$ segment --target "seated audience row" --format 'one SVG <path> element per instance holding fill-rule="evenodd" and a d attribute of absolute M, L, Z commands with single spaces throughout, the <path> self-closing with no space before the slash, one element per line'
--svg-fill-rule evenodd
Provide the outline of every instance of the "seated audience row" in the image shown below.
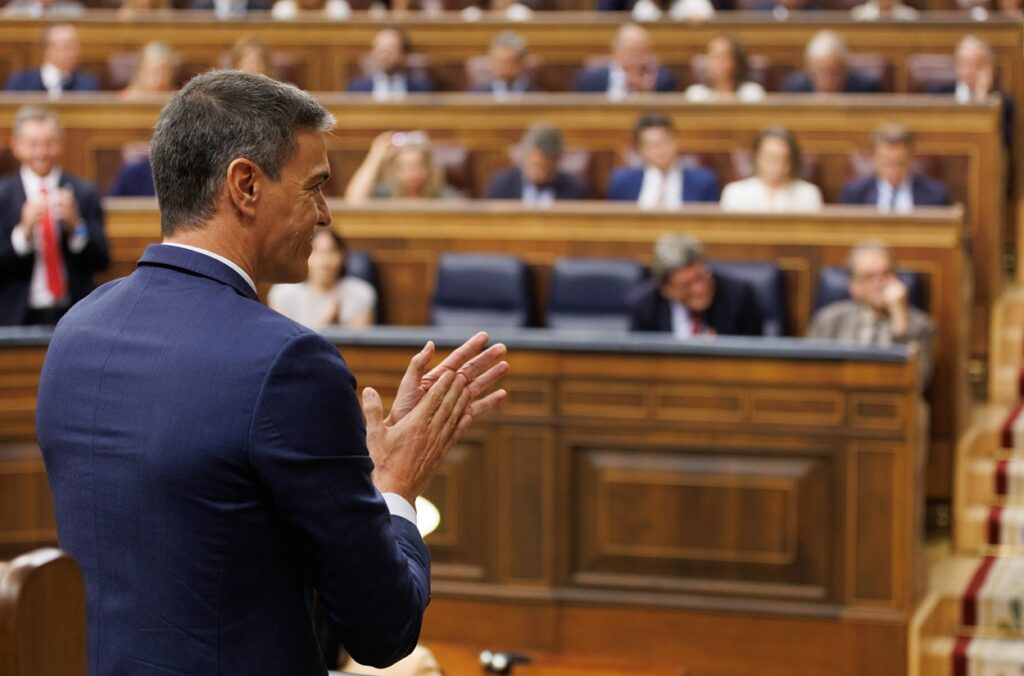
<path fill-rule="evenodd" d="M 572 88 L 578 92 L 603 93 L 615 101 L 636 93 L 677 91 L 676 76 L 655 57 L 648 31 L 638 24 L 626 23 L 615 33 L 609 56 L 578 71 Z M 404 32 L 395 26 L 378 31 L 364 64 L 365 75 L 351 79 L 347 88 L 349 92 L 370 94 L 379 100 L 397 100 L 409 94 L 435 90 L 426 70 L 412 66 L 413 46 Z M 696 58 L 694 68 L 702 81 L 689 86 L 684 93 L 691 101 L 756 101 L 764 97 L 764 86 L 755 80 L 749 57 L 742 45 L 732 36 L 720 35 L 709 41 L 706 54 Z M 783 92 L 872 93 L 882 90 L 880 81 L 851 67 L 848 49 L 839 34 L 827 30 L 818 32 L 807 45 L 804 72 L 791 73 L 782 84 Z M 7 82 L 8 91 L 49 91 L 54 98 L 64 91 L 94 91 L 101 85 L 95 77 L 79 70 L 81 48 L 76 30 L 69 24 L 55 24 L 44 33 L 43 63 L 37 68 L 14 74 Z M 469 91 L 479 93 L 489 93 L 500 99 L 542 89 L 534 78 L 533 57 L 529 54 L 525 40 L 513 31 L 504 31 L 493 40 L 485 64 L 486 74 L 473 67 Z M 955 80 L 928 85 L 930 93 L 952 95 L 960 102 L 983 100 L 995 93 L 1008 101 L 995 87 L 995 58 L 990 46 L 972 35 L 962 38 L 955 52 Z M 166 47 L 164 57 L 172 71 L 177 68 L 177 57 Z M 262 69 L 268 66 L 264 55 Z"/>

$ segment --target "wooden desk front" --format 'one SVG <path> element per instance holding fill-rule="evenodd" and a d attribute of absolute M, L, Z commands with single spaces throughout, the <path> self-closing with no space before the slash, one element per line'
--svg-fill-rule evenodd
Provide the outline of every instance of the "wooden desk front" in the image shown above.
<path fill-rule="evenodd" d="M 772 344 L 734 339 L 707 345 L 684 345 L 653 336 L 631 342 L 563 339 L 545 332 L 518 332 L 499 337 L 510 344 L 510 400 L 500 413 L 481 420 L 452 452 L 427 494 L 442 512 L 441 526 L 428 540 L 433 556 L 434 597 L 424 634 L 426 640 L 464 640 L 504 647 L 651 658 L 710 669 L 728 647 L 732 662 L 758 674 L 899 674 L 905 663 L 906 630 L 921 584 L 914 576 L 920 541 L 915 528 L 921 497 L 915 481 L 919 435 L 915 361 L 900 350 L 838 353 L 796 341 Z M 382 330 L 332 334 L 362 385 L 373 385 L 389 400 L 411 353 L 429 336 L 450 347 L 456 341 L 435 331 Z M 0 344 L 0 408 L 12 411 L 33 398 L 46 340 Z M 30 514 L 48 507 L 48 496 L 27 490 L 1 493 L 21 497 L 1 525 L 22 516 L 36 530 Z M 0 442 L 32 442 L 31 426 L 0 416 Z M 38 457 L 35 474 L 10 485 L 46 486 Z M 0 545 L 27 539 L 26 532 L 0 531 Z M 685 634 L 700 625 L 701 640 Z M 808 641 L 808 631 L 825 641 Z"/>
<path fill-rule="evenodd" d="M 339 195 L 377 133 L 387 129 L 425 129 L 437 142 L 463 146 L 471 150 L 478 184 L 483 185 L 490 172 L 508 164 L 508 148 L 518 142 L 524 129 L 537 120 L 549 121 L 565 130 L 567 147 L 588 149 L 596 154 L 596 184 L 603 185 L 610 167 L 621 162 L 622 150 L 630 146 L 631 128 L 638 114 L 655 109 L 670 115 L 678 126 L 682 151 L 727 156 L 733 151 L 747 149 L 757 132 L 768 124 L 784 123 L 796 132 L 805 152 L 822 157 L 825 179 L 840 183 L 849 171 L 849 155 L 863 149 L 872 131 L 883 122 L 900 122 L 916 134 L 919 154 L 957 158 L 965 168 L 966 184 L 953 187 L 965 203 L 974 263 L 974 291 L 979 311 L 974 321 L 977 352 L 986 346 L 987 309 L 1003 287 L 1002 255 L 1008 240 L 1003 231 L 1005 189 L 998 103 L 966 106 L 937 104 L 933 97 L 772 97 L 759 105 L 689 105 L 681 97 L 655 96 L 619 104 L 608 103 L 602 96 L 538 96 L 503 105 L 472 96 L 452 95 L 424 97 L 397 104 L 384 104 L 354 96 L 334 95 L 321 98 L 338 118 L 338 131 L 329 146 L 334 173 L 332 192 Z M 65 163 L 68 171 L 97 179 L 107 187 L 120 161 L 123 143 L 148 140 L 164 100 L 130 103 L 109 95 L 62 101 L 56 106 L 66 128 Z M 38 97 L 0 98 L 0 138 L 6 135 L 20 101 L 45 101 Z"/>
<path fill-rule="evenodd" d="M 819 214 L 778 216 L 726 214 L 713 207 L 692 207 L 680 213 L 653 213 L 618 204 L 581 203 L 544 210 L 527 209 L 518 204 L 495 202 L 405 205 L 382 203 L 357 209 L 332 201 L 335 226 L 344 234 L 352 248 L 370 250 L 378 264 L 383 324 L 427 325 L 438 257 L 445 252 L 504 252 L 524 258 L 534 275 L 538 319 L 543 318 L 551 264 L 561 256 L 629 258 L 649 264 L 653 242 L 664 232 L 685 231 L 705 243 L 709 256 L 729 260 L 772 260 L 785 272 L 790 333 L 805 335 L 819 273 L 822 266 L 843 264 L 850 247 L 863 239 L 882 239 L 892 247 L 900 266 L 919 272 L 927 282 L 928 311 L 938 327 L 935 375 L 928 396 L 934 408 L 928 486 L 929 497 L 946 500 L 951 496 L 952 450 L 959 433 L 966 429 L 966 361 L 968 356 L 970 276 L 962 247 L 962 215 L 959 209 L 923 210 L 905 218 L 882 215 L 869 208 L 832 207 Z M 112 244 L 112 278 L 130 273 L 145 246 L 158 238 L 159 218 L 149 200 L 108 200 L 108 228 Z"/>

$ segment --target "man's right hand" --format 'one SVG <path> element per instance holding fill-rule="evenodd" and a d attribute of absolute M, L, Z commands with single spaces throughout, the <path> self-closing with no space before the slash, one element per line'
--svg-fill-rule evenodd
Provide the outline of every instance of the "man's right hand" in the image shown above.
<path fill-rule="evenodd" d="M 424 375 L 425 367 L 434 353 L 431 342 L 411 361 L 390 415 L 385 419 L 380 395 L 371 387 L 363 390 L 363 409 L 366 420 L 367 446 L 374 464 L 373 481 L 379 491 L 399 494 L 412 504 L 427 487 L 448 453 L 475 418 L 498 406 L 508 396 L 504 389 L 491 390 L 508 372 L 508 364 L 500 360 L 506 351 L 503 345 L 496 345 L 481 353 L 487 334 L 479 334 L 468 341 L 431 372 Z"/>
<path fill-rule="evenodd" d="M 26 200 L 22 206 L 21 211 L 21 218 L 18 227 L 29 244 L 33 243 L 36 229 L 37 228 L 44 209 L 46 205 L 40 200 Z"/>

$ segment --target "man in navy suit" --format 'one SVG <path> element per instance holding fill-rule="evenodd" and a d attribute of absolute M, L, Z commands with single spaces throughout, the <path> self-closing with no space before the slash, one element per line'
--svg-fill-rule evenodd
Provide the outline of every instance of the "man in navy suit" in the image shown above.
<path fill-rule="evenodd" d="M 840 203 L 875 205 L 881 212 L 908 212 L 919 206 L 944 206 L 950 203 L 947 187 L 940 181 L 919 175 L 913 171 L 913 136 L 900 125 L 886 125 L 875 132 L 872 138 L 874 174 L 865 178 L 852 180 L 843 186 Z"/>
<path fill-rule="evenodd" d="M 514 31 L 503 31 L 491 43 L 488 56 L 489 79 L 471 87 L 469 91 L 473 93 L 489 93 L 499 100 L 520 94 L 538 91 L 526 65 L 528 54 L 526 41 Z"/>
<path fill-rule="evenodd" d="M 371 71 L 368 75 L 356 78 L 349 82 L 347 91 L 355 93 L 370 93 L 378 100 L 402 99 L 408 93 L 416 93 L 431 92 L 434 88 L 429 80 L 409 70 L 407 63 L 412 47 L 408 37 L 399 29 L 391 27 L 380 30 L 374 38 L 370 55 Z"/>
<path fill-rule="evenodd" d="M 330 175 L 325 139 L 335 119 L 308 94 L 261 76 L 223 70 L 197 76 L 163 109 L 150 147 L 165 243 L 148 247 L 134 274 L 102 286 L 68 313 L 54 331 L 41 376 L 37 410 L 38 435 L 54 500 L 59 542 L 82 568 L 86 589 L 90 675 L 326 674 L 313 623 L 314 592 L 349 653 L 362 664 L 388 666 L 414 648 L 429 597 L 430 556 L 417 530 L 413 503 L 471 420 L 506 396 L 502 390 L 482 397 L 507 371 L 500 344 L 481 353 L 487 334 L 478 334 L 432 372 L 425 372 L 434 348 L 430 342 L 411 362 L 386 419 L 378 393 L 366 387 L 361 412 L 352 374 L 331 342 L 260 304 L 256 285 L 304 280 L 316 228 L 332 225 L 322 188 Z"/>
<path fill-rule="evenodd" d="M 636 168 L 619 168 L 614 171 L 609 181 L 608 198 L 612 200 L 637 202 L 643 208 L 678 209 L 681 204 L 692 202 L 719 202 L 720 189 L 717 177 L 711 170 L 697 167 L 685 167 L 679 162 L 677 141 L 674 125 L 668 117 L 659 113 L 651 113 L 640 116 L 634 128 L 634 142 L 638 153 L 644 162 L 644 166 Z"/>
<path fill-rule="evenodd" d="M 104 231 L 104 216 L 97 187 L 61 171 L 59 163 L 62 152 L 61 128 L 57 116 L 47 108 L 26 105 L 16 113 L 13 125 L 12 151 L 21 164 L 19 172 L 0 179 L 0 325 L 55 324 L 69 306 L 85 297 L 94 288 L 94 273 L 107 268 L 108 247 Z"/>
<path fill-rule="evenodd" d="M 845 42 L 835 31 L 823 30 L 815 34 L 805 49 L 805 72 L 794 73 L 787 77 L 783 84 L 783 91 L 790 93 L 876 93 L 880 91 L 880 84 L 873 79 L 848 67 L 848 52 Z"/>
<path fill-rule="evenodd" d="M 671 234 L 660 237 L 654 248 L 653 279 L 643 281 L 630 296 L 631 329 L 635 331 L 654 332 L 670 332 L 680 339 L 687 339 L 695 336 L 734 335 L 760 336 L 763 332 L 763 316 L 753 291 L 746 282 L 714 274 L 704 258 L 703 247 L 695 238 L 681 234 Z"/>
<path fill-rule="evenodd" d="M 520 200 L 525 204 L 533 206 L 549 206 L 557 200 L 576 200 L 589 198 L 589 190 L 579 179 L 558 169 L 558 165 L 562 156 L 563 142 L 561 132 L 556 128 L 541 124 L 531 127 L 524 136 L 520 148 L 522 155 L 520 166 L 500 171 L 491 179 L 485 194 L 488 199 Z"/>
<path fill-rule="evenodd" d="M 620 99 L 630 94 L 652 92 L 671 92 L 676 90 L 675 77 L 666 69 L 658 67 L 652 51 L 650 37 L 646 29 L 634 23 L 626 23 L 619 28 L 613 40 L 611 58 L 608 65 L 585 69 L 578 73 L 573 88 L 575 92 L 607 93 L 610 99 Z"/>
<path fill-rule="evenodd" d="M 94 76 L 78 70 L 81 47 L 77 31 L 72 24 L 55 24 L 44 31 L 42 40 L 43 48 L 43 61 L 40 68 L 21 71 L 11 75 L 6 84 L 7 91 L 35 91 L 48 92 L 52 99 L 59 98 L 64 91 L 97 91 L 99 87 L 98 81 Z"/>

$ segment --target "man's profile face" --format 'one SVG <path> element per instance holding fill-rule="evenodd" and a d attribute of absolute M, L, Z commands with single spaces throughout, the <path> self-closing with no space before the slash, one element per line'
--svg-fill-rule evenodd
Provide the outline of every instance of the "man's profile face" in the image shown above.
<path fill-rule="evenodd" d="M 490 65 L 492 77 L 497 80 L 501 80 L 507 82 L 513 82 L 522 75 L 524 68 L 520 54 L 513 48 L 500 46 L 496 46 L 490 50 Z"/>
<path fill-rule="evenodd" d="M 71 25 L 61 25 L 52 28 L 48 37 L 43 57 L 44 62 L 49 63 L 65 73 L 70 73 L 77 69 L 79 61 L 81 48 L 77 30 Z"/>
<path fill-rule="evenodd" d="M 847 66 L 842 54 L 834 51 L 811 58 L 808 64 L 808 73 L 813 85 L 814 91 L 821 93 L 842 93 L 847 71 Z"/>
<path fill-rule="evenodd" d="M 324 133 L 304 129 L 296 132 L 298 150 L 282 169 L 280 180 L 275 182 L 263 175 L 264 184 L 261 202 L 257 206 L 258 212 L 257 219 L 264 234 L 261 253 L 262 264 L 258 281 L 262 283 L 297 283 L 306 279 L 308 272 L 308 260 L 313 248 L 313 240 L 318 228 L 330 226 L 332 219 L 321 189 L 330 175 Z"/>
<path fill-rule="evenodd" d="M 44 119 L 29 119 L 22 123 L 19 129 L 12 139 L 12 152 L 17 160 L 39 176 L 47 176 L 58 163 L 62 152 L 61 134 L 54 122 Z"/>
<path fill-rule="evenodd" d="M 659 287 L 661 295 L 669 301 L 677 302 L 684 306 L 689 312 L 697 314 L 705 312 L 712 302 L 714 291 L 714 280 L 709 267 L 702 261 L 689 266 L 672 271 L 664 282 Z"/>
<path fill-rule="evenodd" d="M 675 135 L 673 131 L 667 128 L 654 126 L 643 129 L 638 136 L 637 150 L 645 164 L 654 166 L 663 172 L 669 171 L 676 161 L 678 153 Z"/>
<path fill-rule="evenodd" d="M 866 250 L 859 253 L 851 262 L 851 270 L 849 288 L 851 298 L 856 301 L 867 305 L 878 312 L 886 308 L 885 290 L 894 277 L 891 260 L 887 254 L 881 251 Z"/>
<path fill-rule="evenodd" d="M 377 34 L 373 42 L 371 55 L 376 67 L 386 74 L 391 75 L 401 70 L 404 65 L 405 56 L 400 36 L 394 30 L 385 30 Z"/>
<path fill-rule="evenodd" d="M 534 148 L 528 148 L 524 154 L 522 165 L 522 169 L 523 173 L 528 180 L 535 185 L 542 185 L 551 183 L 554 179 L 557 168 L 557 161 L 538 149 Z"/>
<path fill-rule="evenodd" d="M 894 187 L 901 185 L 909 176 L 911 165 L 911 151 L 907 145 L 900 144 L 878 143 L 875 148 L 873 158 L 874 169 L 879 177 Z"/>

